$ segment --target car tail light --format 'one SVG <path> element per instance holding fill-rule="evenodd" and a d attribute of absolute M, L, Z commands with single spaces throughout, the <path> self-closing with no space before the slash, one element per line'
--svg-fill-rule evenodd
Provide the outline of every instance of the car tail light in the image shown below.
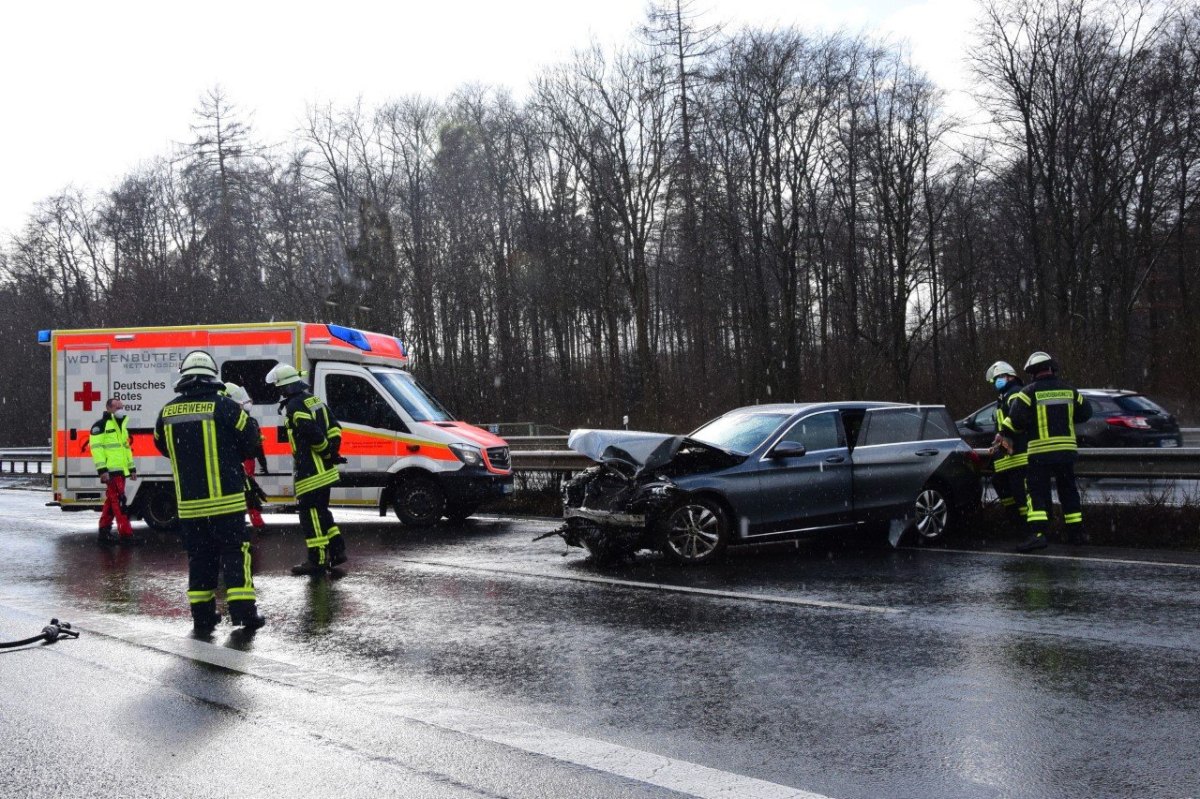
<path fill-rule="evenodd" d="M 967 450 L 968 460 L 975 471 L 983 471 L 983 459 L 978 450 L 971 448 Z"/>
<path fill-rule="evenodd" d="M 1107 425 L 1124 427 L 1132 429 L 1150 429 L 1151 426 L 1145 417 L 1139 416 L 1113 416 L 1106 419 Z"/>

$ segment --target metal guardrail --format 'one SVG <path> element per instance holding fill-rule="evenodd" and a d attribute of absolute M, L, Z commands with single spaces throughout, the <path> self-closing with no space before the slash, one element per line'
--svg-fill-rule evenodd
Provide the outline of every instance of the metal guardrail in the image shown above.
<path fill-rule="evenodd" d="M 548 435 L 546 436 L 514 436 L 506 437 L 505 440 L 509 445 L 511 452 L 535 450 L 539 451 L 560 450 L 567 451 L 567 445 L 568 435 Z"/>
<path fill-rule="evenodd" d="M 43 474 L 43 464 L 47 465 L 45 473 L 49 474 L 51 470 L 50 465 L 51 457 L 50 448 L 17 448 L 0 451 L 0 473 L 21 474 Z M 18 471 L 17 464 L 22 464 L 22 469 Z M 35 466 L 35 471 L 30 470 L 31 464 Z"/>
<path fill-rule="evenodd" d="M 1102 478 L 1169 479 L 1200 479 L 1200 447 L 1185 447 L 1177 449 L 1116 448 L 1112 449 L 1086 448 L 1079 451 L 1076 473 L 1081 477 Z M 588 457 L 567 449 L 555 448 L 513 449 L 511 455 L 514 470 L 520 472 L 579 472 L 595 463 Z M 0 451 L 0 472 L 28 474 L 50 474 L 50 448 L 25 448 Z M 533 437 L 543 442 L 549 439 L 556 443 L 560 440 L 565 443 L 565 437 Z M 42 464 L 48 464 L 44 473 Z"/>

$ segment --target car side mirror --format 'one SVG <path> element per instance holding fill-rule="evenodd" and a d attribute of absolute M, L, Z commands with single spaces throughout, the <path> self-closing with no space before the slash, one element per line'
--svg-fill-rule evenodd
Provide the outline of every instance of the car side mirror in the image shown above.
<path fill-rule="evenodd" d="M 979 424 L 972 418 L 967 420 L 962 423 L 964 427 L 977 432 L 981 429 Z"/>
<path fill-rule="evenodd" d="M 770 457 L 777 459 L 802 456 L 806 454 L 806 448 L 802 443 L 791 441 L 784 441 L 777 444 L 770 452 Z"/>

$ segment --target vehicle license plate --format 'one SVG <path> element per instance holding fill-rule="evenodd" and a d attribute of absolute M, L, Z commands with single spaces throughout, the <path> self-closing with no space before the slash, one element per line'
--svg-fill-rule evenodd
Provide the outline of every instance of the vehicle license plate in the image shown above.
<path fill-rule="evenodd" d="M 1162 439 L 1159 443 L 1160 448 L 1169 448 L 1178 446 L 1178 442 L 1174 439 Z"/>

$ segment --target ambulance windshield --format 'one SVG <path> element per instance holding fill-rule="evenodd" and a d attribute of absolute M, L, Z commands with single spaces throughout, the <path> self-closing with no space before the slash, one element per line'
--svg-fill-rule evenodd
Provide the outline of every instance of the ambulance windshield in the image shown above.
<path fill-rule="evenodd" d="M 398 402 L 415 422 L 431 422 L 454 421 L 454 417 L 409 374 L 397 371 L 371 369 L 372 373 L 389 394 Z"/>

